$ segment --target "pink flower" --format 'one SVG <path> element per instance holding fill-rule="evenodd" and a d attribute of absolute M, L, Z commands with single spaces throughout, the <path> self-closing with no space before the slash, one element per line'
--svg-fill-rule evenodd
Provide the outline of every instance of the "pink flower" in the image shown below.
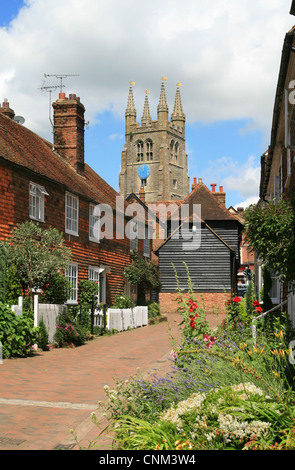
<path fill-rule="evenodd" d="M 216 338 L 215 336 L 211 336 L 207 334 L 204 334 L 203 337 L 203 341 L 208 344 L 206 344 L 207 348 L 212 348 L 213 344 L 216 342 Z"/>
<path fill-rule="evenodd" d="M 172 359 L 176 359 L 177 357 L 177 356 L 174 350 L 171 350 L 170 355 L 172 358 Z"/>

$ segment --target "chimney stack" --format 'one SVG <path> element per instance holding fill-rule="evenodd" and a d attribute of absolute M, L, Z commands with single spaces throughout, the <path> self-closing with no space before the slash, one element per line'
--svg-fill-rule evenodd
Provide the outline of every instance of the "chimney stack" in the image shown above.
<path fill-rule="evenodd" d="M 143 185 L 141 185 L 139 193 L 139 198 L 141 201 L 141 202 L 145 204 L 145 190 Z"/>
<path fill-rule="evenodd" d="M 218 192 L 214 192 L 214 195 L 220 203 L 224 206 L 225 206 L 226 200 L 226 194 L 223 189 L 223 186 L 220 186 Z"/>
<path fill-rule="evenodd" d="M 53 103 L 54 115 L 54 148 L 79 174 L 84 175 L 84 118 L 85 108 L 80 102 L 80 98 L 74 94 L 70 94 L 68 99 L 64 93 L 59 93 L 59 99 Z"/>
<path fill-rule="evenodd" d="M 15 115 L 15 112 L 10 108 L 9 103 L 7 99 L 4 99 L 4 101 L 1 107 L 0 108 L 0 113 L 5 115 L 10 118 L 13 119 Z"/>
<path fill-rule="evenodd" d="M 203 184 L 202 182 L 202 178 L 200 177 L 198 178 L 198 182 L 197 184 L 197 179 L 195 176 L 193 182 L 192 186 L 192 190 L 193 190 L 199 185 Z"/>

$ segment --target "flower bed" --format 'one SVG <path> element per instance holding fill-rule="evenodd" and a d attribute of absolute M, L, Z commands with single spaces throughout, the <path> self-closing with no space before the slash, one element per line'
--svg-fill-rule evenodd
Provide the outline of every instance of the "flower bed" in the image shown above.
<path fill-rule="evenodd" d="M 295 450 L 295 417 L 294 366 L 290 360 L 291 351 L 288 344 L 295 336 L 286 315 L 258 321 L 256 325 L 258 335 L 254 343 L 250 327 L 252 319 L 260 306 L 255 299 L 246 311 L 240 298 L 235 297 L 228 303 L 226 319 L 216 332 L 210 331 L 204 309 L 192 294 L 189 300 L 179 293 L 180 326 L 182 330 L 181 344 L 172 343 L 171 360 L 171 371 L 164 376 L 154 375 L 147 380 L 137 375 L 124 382 L 118 381 L 113 390 L 105 386 L 107 401 L 100 405 L 110 422 L 108 430 L 115 436 L 113 448 L 121 450 L 238 450 L 263 449 Z M 95 441 L 90 444 L 95 448 Z"/>

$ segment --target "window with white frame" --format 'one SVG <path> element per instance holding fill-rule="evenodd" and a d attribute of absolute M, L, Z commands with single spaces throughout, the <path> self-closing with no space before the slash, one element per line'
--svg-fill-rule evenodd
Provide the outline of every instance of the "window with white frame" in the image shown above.
<path fill-rule="evenodd" d="M 65 231 L 66 233 L 74 235 L 78 235 L 78 227 L 79 207 L 79 201 L 78 197 L 72 194 L 68 193 L 66 193 L 65 198 Z"/>
<path fill-rule="evenodd" d="M 44 220 L 44 203 L 45 195 L 49 195 L 48 194 L 44 187 L 40 185 L 30 182 L 29 187 L 29 215 L 31 219 L 38 220 L 43 222 Z"/>
<path fill-rule="evenodd" d="M 95 207 L 97 207 L 93 204 L 90 204 L 89 209 L 89 239 L 92 241 L 99 242 L 100 224 L 100 218 L 99 216 L 95 214 Z"/>
<path fill-rule="evenodd" d="M 99 299 L 99 294 L 100 280 L 101 276 L 100 275 L 101 269 L 98 267 L 89 266 L 88 271 L 88 278 L 89 280 L 97 283 L 97 299 Z"/>
<path fill-rule="evenodd" d="M 78 265 L 74 263 L 69 265 L 68 269 L 66 269 L 65 276 L 68 280 L 70 285 L 70 290 L 69 297 L 67 302 L 70 303 L 77 303 L 78 301 Z"/>

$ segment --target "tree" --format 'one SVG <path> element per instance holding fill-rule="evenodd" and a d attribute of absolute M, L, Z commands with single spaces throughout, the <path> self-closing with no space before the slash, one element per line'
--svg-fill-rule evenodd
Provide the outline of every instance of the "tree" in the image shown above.
<path fill-rule="evenodd" d="M 270 203 L 263 205 L 250 206 L 245 212 L 246 225 L 246 239 L 257 253 L 258 257 L 264 261 L 270 271 L 278 275 L 281 281 L 294 285 L 295 277 L 295 219 L 294 202 L 283 199 L 276 204 Z"/>
<path fill-rule="evenodd" d="M 71 249 L 65 246 L 63 236 L 54 228 L 42 229 L 40 225 L 31 221 L 27 221 L 17 226 L 14 230 L 10 239 L 6 244 L 8 251 L 9 262 L 16 266 L 19 278 L 23 286 L 28 289 L 31 300 L 31 307 L 32 305 L 33 294 L 32 292 L 33 288 L 41 288 L 48 277 L 67 268 L 71 259 Z"/>
<path fill-rule="evenodd" d="M 141 303 L 145 301 L 145 293 L 151 290 L 159 291 L 161 287 L 160 277 L 158 268 L 155 263 L 149 260 L 145 260 L 141 257 L 134 251 L 131 255 L 132 263 L 124 269 L 124 274 L 125 278 L 133 285 L 137 285 L 138 289 L 138 303 Z"/>

